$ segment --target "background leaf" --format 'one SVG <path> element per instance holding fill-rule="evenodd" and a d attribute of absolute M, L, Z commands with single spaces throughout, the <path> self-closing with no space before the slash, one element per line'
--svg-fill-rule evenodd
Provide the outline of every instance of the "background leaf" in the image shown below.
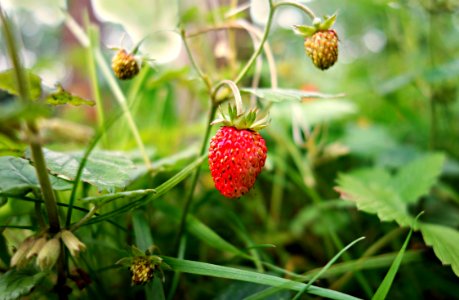
<path fill-rule="evenodd" d="M 10 69 L 0 73 L 0 89 L 6 90 L 9 93 L 17 96 L 19 93 L 18 89 L 14 70 Z M 41 95 L 41 78 L 34 74 L 29 71 L 25 70 L 26 75 L 28 75 L 29 83 L 29 89 L 31 99 L 34 100 L 38 99 Z"/>
<path fill-rule="evenodd" d="M 337 190 L 341 193 L 342 198 L 356 203 L 358 209 L 370 213 L 377 214 L 381 221 L 395 221 L 401 226 L 410 226 L 413 222 L 413 218 L 408 214 L 406 206 L 397 191 L 392 187 L 390 174 L 383 170 L 379 169 L 367 169 L 347 175 L 340 174 L 338 178 L 338 186 Z"/>
<path fill-rule="evenodd" d="M 131 161 L 124 155 L 120 152 L 104 151 L 99 150 L 92 152 L 87 161 L 80 180 L 96 186 L 101 190 L 103 189 L 112 192 L 117 188 L 125 188 L 131 179 L 129 174 L 135 167 Z M 47 166 L 52 173 L 69 180 L 74 180 L 83 154 L 82 152 L 71 152 L 65 153 L 52 151 L 48 149 L 44 149 L 45 158 L 47 162 Z"/>
<path fill-rule="evenodd" d="M 286 102 L 290 101 L 297 102 L 301 101 L 305 98 L 318 98 L 322 99 L 342 97 L 344 94 L 327 94 L 316 92 L 298 90 L 290 89 L 285 89 L 277 88 L 279 89 L 261 88 L 256 89 L 250 88 L 242 88 L 241 92 L 249 93 L 254 95 L 262 99 L 273 102 Z"/>
<path fill-rule="evenodd" d="M 458 231 L 446 226 L 423 223 L 419 226 L 426 244 L 432 247 L 436 255 L 441 261 L 445 265 L 450 265 L 454 273 L 459 277 L 459 233 Z"/>
<path fill-rule="evenodd" d="M 0 300 L 12 300 L 17 299 L 22 296 L 26 295 L 48 274 L 45 272 L 35 273 L 29 270 L 21 270 L 13 269 L 0 276 Z"/>
<path fill-rule="evenodd" d="M 46 97 L 46 102 L 53 105 L 57 105 L 70 104 L 76 106 L 84 105 L 93 106 L 95 105 L 95 102 L 91 100 L 84 99 L 78 96 L 72 94 L 65 90 L 61 88 L 59 88 L 57 92 L 52 93 Z"/>
<path fill-rule="evenodd" d="M 433 184 L 435 183 L 442 170 L 445 160 L 444 155 L 438 154 L 430 154 L 413 161 L 404 167 L 397 173 L 394 179 L 394 184 L 399 191 L 402 201 L 409 203 L 414 203 L 422 196 L 428 193 Z"/>
<path fill-rule="evenodd" d="M 18 157 L 4 156 L 0 158 L 0 192 L 17 195 L 25 195 L 33 189 L 39 189 L 40 185 L 37 178 L 35 168 L 26 160 Z M 49 175 L 53 189 L 58 190 L 67 190 L 71 189 L 72 185 L 70 182 L 51 175 Z"/>

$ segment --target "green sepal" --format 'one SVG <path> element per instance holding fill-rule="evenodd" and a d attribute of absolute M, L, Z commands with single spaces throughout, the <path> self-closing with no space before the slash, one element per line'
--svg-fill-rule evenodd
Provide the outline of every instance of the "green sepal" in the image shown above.
<path fill-rule="evenodd" d="M 247 129 L 257 131 L 261 130 L 269 125 L 269 116 L 267 115 L 262 118 L 257 120 L 258 114 L 258 109 L 252 109 L 238 116 L 236 106 L 228 105 L 228 115 L 225 115 L 221 109 L 220 105 L 220 113 L 218 118 L 211 122 L 211 125 L 220 124 L 226 126 L 234 127 L 240 130 Z"/>
<path fill-rule="evenodd" d="M 138 248 L 134 245 L 132 245 L 131 248 L 131 252 L 133 256 L 145 256 L 145 253 Z"/>
<path fill-rule="evenodd" d="M 324 17 L 324 21 L 319 24 L 319 30 L 327 30 L 331 28 L 334 24 L 336 20 L 337 16 L 336 13 L 331 16 L 328 16 Z"/>
<path fill-rule="evenodd" d="M 293 26 L 293 30 L 295 34 L 300 35 L 306 38 L 306 37 L 310 37 L 316 33 L 316 32 L 321 31 L 329 30 L 334 24 L 338 15 L 335 14 L 331 16 L 326 16 L 324 17 L 324 21 L 322 21 L 318 18 L 315 19 L 313 23 L 314 23 L 313 26 L 303 25 L 295 25 Z"/>
<path fill-rule="evenodd" d="M 309 37 L 313 35 L 317 30 L 316 27 L 312 26 L 302 25 L 293 25 L 293 30 L 295 34 L 300 35 L 304 37 Z"/>
<path fill-rule="evenodd" d="M 115 263 L 116 265 L 120 265 L 124 267 L 130 267 L 132 265 L 133 259 L 132 257 L 124 257 L 122 258 Z"/>

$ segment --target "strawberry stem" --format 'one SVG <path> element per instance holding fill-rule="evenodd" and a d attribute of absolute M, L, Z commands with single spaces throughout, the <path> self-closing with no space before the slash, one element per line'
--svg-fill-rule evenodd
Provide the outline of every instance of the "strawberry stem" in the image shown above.
<path fill-rule="evenodd" d="M 213 96 L 214 100 L 220 88 L 226 85 L 230 88 L 234 97 L 236 108 L 236 112 L 237 112 L 236 116 L 241 116 L 245 111 L 243 104 L 241 95 L 239 89 L 235 83 L 233 81 L 229 80 L 224 80 L 220 82 L 219 82 L 216 86 L 213 93 L 214 97 Z"/>

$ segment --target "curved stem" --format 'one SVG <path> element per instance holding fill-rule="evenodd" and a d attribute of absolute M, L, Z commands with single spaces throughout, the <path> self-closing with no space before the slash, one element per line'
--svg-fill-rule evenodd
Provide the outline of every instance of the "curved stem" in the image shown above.
<path fill-rule="evenodd" d="M 269 4 L 270 8 L 269 12 L 268 19 L 264 32 L 259 45 L 257 49 L 252 55 L 251 57 L 244 67 L 240 72 L 234 81 L 235 84 L 238 84 L 246 74 L 262 51 L 270 31 L 273 19 L 274 11 L 277 6 L 273 5 L 273 4 L 272 0 L 269 0 Z"/>
<path fill-rule="evenodd" d="M 306 6 L 300 3 L 293 1 L 281 1 L 283 2 L 279 2 L 273 5 L 275 9 L 276 8 L 282 6 L 290 6 L 295 7 L 303 11 L 304 12 L 313 20 L 317 17 L 311 9 L 310 9 Z"/>
<path fill-rule="evenodd" d="M 214 89 L 212 95 L 212 99 L 216 99 L 217 94 L 220 88 L 226 85 L 230 88 L 234 97 L 236 106 L 237 114 L 237 116 L 240 116 L 244 111 L 243 103 L 242 102 L 242 98 L 240 94 L 240 92 L 237 86 L 233 81 L 229 80 L 224 80 L 220 82 L 219 82 Z"/>
<path fill-rule="evenodd" d="M 80 227 L 86 222 L 90 219 L 95 215 L 97 210 L 97 206 L 94 205 L 87 214 L 76 223 L 69 228 L 71 229 L 69 230 L 74 231 Z"/>
<path fill-rule="evenodd" d="M 239 20 L 223 24 L 212 27 L 203 28 L 193 32 L 187 33 L 186 37 L 190 38 L 213 31 L 226 30 L 230 29 L 235 30 L 244 30 L 249 34 L 253 41 L 254 47 L 256 49 L 262 38 L 263 34 L 259 29 L 244 20 Z M 277 72 L 273 54 L 271 48 L 268 43 L 265 42 L 263 49 L 265 53 L 269 68 L 270 72 L 271 80 L 271 86 L 276 89 L 278 85 L 277 80 Z"/>

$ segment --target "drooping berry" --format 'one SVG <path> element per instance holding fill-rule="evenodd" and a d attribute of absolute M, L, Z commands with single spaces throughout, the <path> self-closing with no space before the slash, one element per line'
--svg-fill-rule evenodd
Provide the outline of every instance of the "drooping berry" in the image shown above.
<path fill-rule="evenodd" d="M 139 65 L 133 54 L 127 53 L 124 49 L 120 49 L 115 55 L 112 60 L 112 68 L 116 77 L 122 80 L 127 80 L 132 78 L 138 74 L 140 69 Z"/>
<path fill-rule="evenodd" d="M 327 69 L 335 64 L 338 58 L 338 36 L 335 30 L 332 29 L 316 31 L 312 36 L 306 38 L 304 44 L 305 49 L 307 54 L 312 60 L 315 66 L 322 70 Z"/>
<path fill-rule="evenodd" d="M 256 131 L 248 129 L 240 129 L 230 126 L 223 126 L 217 132 L 215 136 L 211 139 L 208 158 L 209 162 L 210 171 L 216 187 L 222 195 L 228 198 L 239 198 L 250 190 L 253 186 L 265 163 L 267 155 L 267 148 L 264 140 L 260 134 Z"/>

